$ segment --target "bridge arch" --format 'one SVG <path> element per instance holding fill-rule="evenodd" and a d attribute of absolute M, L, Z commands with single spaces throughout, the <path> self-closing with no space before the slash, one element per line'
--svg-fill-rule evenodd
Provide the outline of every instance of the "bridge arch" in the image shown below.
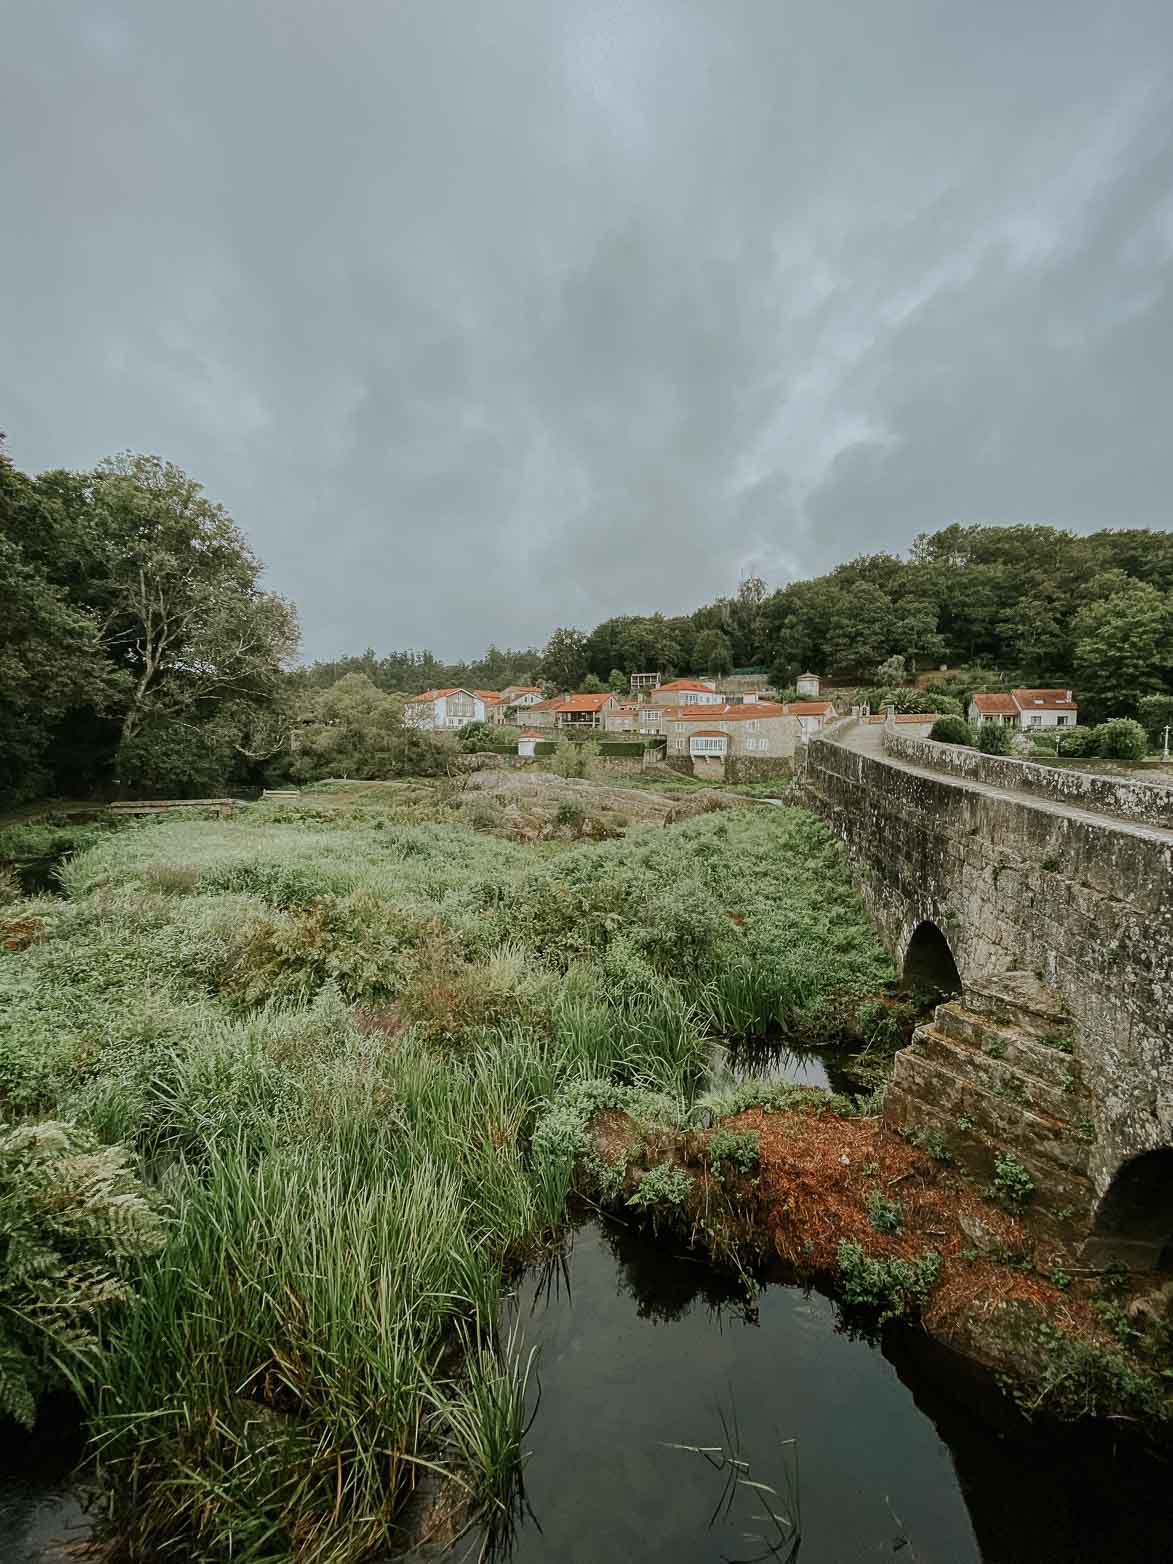
<path fill-rule="evenodd" d="M 943 994 L 955 994 L 961 991 L 962 985 L 955 957 L 946 937 L 936 923 L 925 918 L 916 925 L 905 947 L 902 966 L 902 982 L 911 987 L 935 990 Z"/>
<path fill-rule="evenodd" d="M 1093 1237 L 1120 1240 L 1124 1246 L 1148 1249 L 1152 1265 L 1159 1265 L 1173 1254 L 1173 1147 L 1161 1147 L 1130 1158 L 1118 1170 L 1100 1203 L 1093 1231 Z"/>

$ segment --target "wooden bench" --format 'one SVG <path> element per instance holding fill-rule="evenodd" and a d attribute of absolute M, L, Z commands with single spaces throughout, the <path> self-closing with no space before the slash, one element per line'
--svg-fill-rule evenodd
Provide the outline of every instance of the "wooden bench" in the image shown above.
<path fill-rule="evenodd" d="M 222 817 L 231 816 L 237 807 L 238 800 L 227 798 L 202 798 L 204 799 L 142 800 L 113 802 L 108 806 L 109 812 L 119 815 L 146 815 L 181 809 L 197 809 L 212 810 Z"/>

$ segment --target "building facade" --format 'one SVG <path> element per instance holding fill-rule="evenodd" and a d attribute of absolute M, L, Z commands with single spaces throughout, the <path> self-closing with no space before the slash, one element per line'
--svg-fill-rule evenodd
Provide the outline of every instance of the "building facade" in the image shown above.
<path fill-rule="evenodd" d="M 1028 731 L 1055 727 L 1074 727 L 1078 720 L 1078 707 L 1070 689 L 1017 688 L 1009 692 L 974 692 L 968 710 L 969 721 L 979 726 L 985 722 L 1000 723 Z"/>
<path fill-rule="evenodd" d="M 648 698 L 655 704 L 665 706 L 696 705 L 725 705 L 725 699 L 717 690 L 714 681 L 682 678 L 662 684 L 648 692 Z"/>

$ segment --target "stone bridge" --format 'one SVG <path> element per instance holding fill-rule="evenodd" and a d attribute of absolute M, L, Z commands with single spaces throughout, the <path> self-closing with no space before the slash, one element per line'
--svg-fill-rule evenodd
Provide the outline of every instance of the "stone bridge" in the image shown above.
<path fill-rule="evenodd" d="M 852 722 L 809 744 L 799 784 L 805 802 L 824 817 L 846 844 L 853 873 L 881 937 L 908 980 L 957 994 L 899 1055 L 885 1113 L 900 1128 L 931 1136 L 977 1176 L 989 1176 L 998 1157 L 1011 1155 L 1028 1170 L 1038 1192 L 1031 1206 L 1039 1225 L 1094 1264 L 1116 1259 L 1139 1268 L 1169 1263 L 1173 1241 L 1173 789 L 1097 777 L 929 742 L 920 727 Z"/>

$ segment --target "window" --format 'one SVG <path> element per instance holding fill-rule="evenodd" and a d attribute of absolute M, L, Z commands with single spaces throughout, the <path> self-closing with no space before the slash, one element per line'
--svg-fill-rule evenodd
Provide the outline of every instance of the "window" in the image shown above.
<path fill-rule="evenodd" d="M 749 732 L 754 733 L 758 731 L 759 724 L 757 719 L 752 719 L 746 722 L 746 727 Z"/>
<path fill-rule="evenodd" d="M 711 737 L 693 736 L 690 741 L 690 747 L 692 755 L 712 755 L 719 756 L 724 755 L 726 749 L 727 741 L 725 737 Z"/>

